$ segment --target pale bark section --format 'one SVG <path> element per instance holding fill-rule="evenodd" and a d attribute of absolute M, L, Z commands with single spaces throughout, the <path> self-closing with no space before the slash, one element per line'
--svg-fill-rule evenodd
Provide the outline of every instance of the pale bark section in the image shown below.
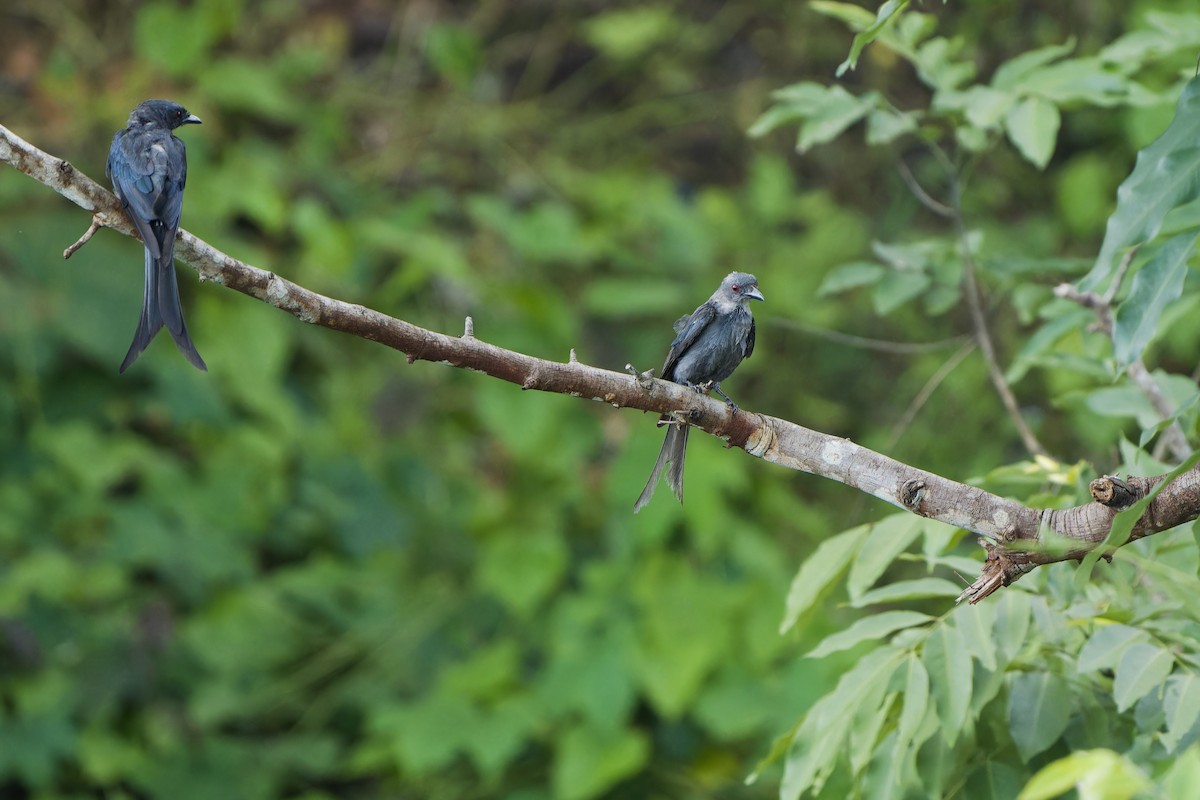
<path fill-rule="evenodd" d="M 976 602 L 1042 564 L 1080 557 L 1108 535 L 1115 508 L 1096 502 L 1060 511 L 1041 510 L 911 467 L 844 439 L 813 431 L 784 420 L 746 411 L 734 412 L 713 397 L 701 396 L 678 384 L 587 366 L 570 357 L 566 362 L 548 361 L 501 348 L 476 338 L 469 318 L 464 336 L 450 336 L 430 331 L 373 310 L 317 294 L 271 272 L 255 268 L 225 254 L 186 232 L 181 230 L 175 255 L 198 270 L 201 279 L 224 285 L 290 313 L 302 321 L 376 341 L 405 353 L 409 361 L 426 360 L 472 369 L 528 389 L 571 395 L 649 412 L 680 412 L 695 426 L 773 464 L 839 481 L 908 511 L 980 534 L 989 541 L 981 575 L 959 598 Z M 111 193 L 64 161 L 44 153 L 0 126 L 0 158 L 93 214 L 95 223 L 136 237 Z M 1134 528 L 1134 540 L 1200 517 L 1200 470 L 1190 470 L 1159 494 Z M 1002 545 L 1020 540 L 1036 541 L 1043 523 L 1060 535 L 1080 542 L 1080 549 L 1064 554 L 1009 550 Z M 1092 494 L 1121 508 L 1139 499 L 1161 478 L 1124 480 L 1115 499 L 1105 478 L 1094 483 Z"/>

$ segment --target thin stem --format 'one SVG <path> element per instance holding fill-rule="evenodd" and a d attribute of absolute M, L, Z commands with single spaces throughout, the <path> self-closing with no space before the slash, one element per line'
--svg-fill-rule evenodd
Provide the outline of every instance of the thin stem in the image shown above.
<path fill-rule="evenodd" d="M 902 355 L 927 353 L 946 349 L 960 344 L 969 337 L 958 336 L 931 342 L 897 342 L 855 335 L 807 324 L 796 320 L 784 319 L 774 319 L 770 321 L 771 327 L 783 327 L 814 335 L 825 340 L 863 349 Z"/>
<path fill-rule="evenodd" d="M 910 403 L 902 416 L 893 427 L 886 447 L 887 451 L 893 449 L 917 415 L 940 385 L 961 363 L 969 355 L 973 352 L 977 345 L 975 339 L 970 339 L 937 369 Z"/>
<path fill-rule="evenodd" d="M 1029 427 L 1021 413 L 1016 399 L 1001 369 L 982 307 L 974 260 L 971 253 L 961 203 L 961 186 L 957 171 L 948 157 L 935 143 L 929 143 L 932 151 L 947 171 L 954 221 L 964 266 L 963 277 L 963 287 L 975 337 L 985 361 L 990 378 L 1026 449 L 1031 455 L 1046 455 L 1046 451 Z"/>

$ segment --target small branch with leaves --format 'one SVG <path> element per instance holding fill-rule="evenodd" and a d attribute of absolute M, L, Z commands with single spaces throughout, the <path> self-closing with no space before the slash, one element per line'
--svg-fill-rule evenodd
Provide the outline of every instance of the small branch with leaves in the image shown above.
<path fill-rule="evenodd" d="M 312 324 L 375 341 L 404 353 L 408 361 L 435 361 L 474 370 L 529 389 L 593 399 L 616 407 L 680 415 L 696 427 L 770 463 L 839 481 L 912 513 L 942 521 L 981 535 L 988 551 L 980 576 L 958 598 L 976 602 L 1041 565 L 1081 557 L 1107 540 L 1118 510 L 1159 490 L 1134 525 L 1128 540 L 1144 537 L 1200 517 L 1200 468 L 1188 469 L 1163 488 L 1164 477 L 1123 480 L 1105 478 L 1093 485 L 1094 502 L 1064 510 L 1037 509 L 899 462 L 844 439 L 805 428 L 789 421 L 743 410 L 739 411 L 679 384 L 657 380 L 630 367 L 628 372 L 609 371 L 581 363 L 572 350 L 566 362 L 551 361 L 508 350 L 478 338 L 474 320 L 468 317 L 462 337 L 441 334 L 363 306 L 320 295 L 286 279 L 233 258 L 183 230 L 177 242 L 176 256 L 196 269 L 202 279 L 241 292 Z M 35 178 L 93 215 L 87 233 L 63 253 L 69 258 L 102 226 L 133 237 L 135 233 L 110 192 L 63 160 L 44 153 L 0 125 L 0 160 Z M 1049 532 L 1069 547 L 1037 548 Z"/>

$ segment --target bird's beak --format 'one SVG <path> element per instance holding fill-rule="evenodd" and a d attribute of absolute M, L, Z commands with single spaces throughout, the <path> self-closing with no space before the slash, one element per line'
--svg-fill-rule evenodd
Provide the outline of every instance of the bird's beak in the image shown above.
<path fill-rule="evenodd" d="M 190 115 L 185 119 L 183 120 L 183 124 L 200 124 L 202 123 L 201 119 L 194 115 Z"/>
<path fill-rule="evenodd" d="M 757 287 L 752 287 L 745 292 L 745 297 L 751 299 L 755 299 L 761 301 L 765 301 L 765 299 Z"/>

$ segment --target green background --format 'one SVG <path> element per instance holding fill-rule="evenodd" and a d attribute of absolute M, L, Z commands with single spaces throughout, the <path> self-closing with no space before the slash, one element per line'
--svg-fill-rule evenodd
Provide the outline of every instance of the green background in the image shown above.
<path fill-rule="evenodd" d="M 86 213 L 13 169 L 0 168 L 0 794 L 17 797 L 416 798 L 773 797 L 781 790 L 777 763 L 750 786 L 743 779 L 855 661 L 800 656 L 864 614 L 835 594 L 780 636 L 789 583 L 807 554 L 839 531 L 883 519 L 892 508 L 837 484 L 762 463 L 694 434 L 683 509 L 663 490 L 637 518 L 630 511 L 662 440 L 650 416 L 505 384 L 300 323 L 275 309 L 179 272 L 190 332 L 211 371 L 195 372 L 161 335 L 124 377 L 115 372 L 137 322 L 142 264 L 139 242 L 104 230 L 68 262 L 60 254 L 88 225 Z M 957 289 L 950 224 L 920 206 L 896 166 L 902 158 L 931 192 L 944 197 L 936 165 L 912 139 L 869 148 L 859 128 L 798 154 L 794 126 L 748 137 L 776 90 L 800 80 L 831 84 L 853 33 L 806 3 L 286 2 L 281 0 L 66 4 L 16 0 L 0 11 L 0 124 L 100 181 L 111 136 L 142 98 L 170 97 L 205 121 L 181 130 L 190 158 L 182 226 L 230 255 L 326 294 L 451 334 L 471 315 L 479 338 L 542 358 L 657 369 L 672 337 L 671 321 L 701 303 L 733 267 L 757 274 L 763 292 L 756 352 L 723 387 L 741 406 L 843 437 L 959 481 L 1015 463 L 987 488 L 1048 503 L 1079 502 L 1080 475 L 1117 468 L 1144 420 L 1100 391 L 1113 385 L 1112 371 L 1058 368 L 1106 357 L 1079 315 L 1022 363 L 1054 284 L 1081 276 L 1097 253 L 1118 184 L 1173 113 L 1172 87 L 1194 56 L 1175 51 L 1145 79 L 1164 95 L 1140 106 L 1064 102 L 1056 151 L 1042 171 L 999 136 L 970 165 L 963 212 L 988 245 L 981 258 L 987 315 L 1003 367 L 1022 364 L 1015 391 L 1036 434 L 1064 464 L 1085 463 L 1057 482 L 1031 466 L 975 350 L 923 402 L 913 402 L 963 345 L 971 325 Z M 1076 38 L 1074 53 L 1092 54 L 1170 3 L 1039 4 L 1016 2 L 928 3 L 939 35 L 956 38 L 982 77 L 1022 52 Z M 877 90 L 902 109 L 925 107 L 930 89 L 905 59 L 876 44 L 841 82 L 855 96 Z M 877 262 L 872 246 L 938 240 L 919 282 L 898 271 L 846 291 L 818 290 L 845 263 Z M 1180 312 L 1146 358 L 1167 372 L 1192 372 L 1200 323 Z M 973 540 L 958 533 L 944 540 L 946 558 L 979 558 Z M 940 615 L 952 604 L 944 595 L 916 607 Z M 946 563 L 932 574 L 959 583 Z"/>

